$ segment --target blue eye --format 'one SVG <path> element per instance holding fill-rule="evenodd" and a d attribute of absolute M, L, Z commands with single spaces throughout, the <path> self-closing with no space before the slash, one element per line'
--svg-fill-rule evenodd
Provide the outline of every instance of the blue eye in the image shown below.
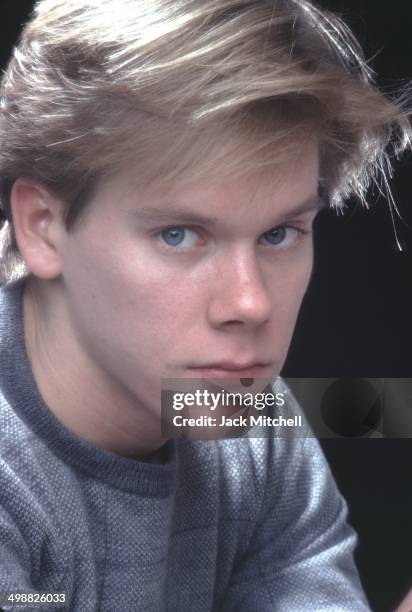
<path fill-rule="evenodd" d="M 185 237 L 185 228 L 175 227 L 177 228 L 170 228 L 162 231 L 161 234 L 163 239 L 168 245 L 172 246 L 176 246 L 180 245 L 183 241 Z"/>
<path fill-rule="evenodd" d="M 175 247 L 181 247 L 187 249 L 194 247 L 199 238 L 198 233 L 191 229 L 185 227 L 179 226 L 174 226 L 176 227 L 171 227 L 164 230 L 160 233 L 161 238 L 168 246 Z"/>
<path fill-rule="evenodd" d="M 286 248 L 291 247 L 299 242 L 299 238 L 308 232 L 292 227 L 286 226 L 278 226 L 267 232 L 263 234 L 263 238 L 266 244 L 273 246 L 277 246 L 281 248 Z"/>
<path fill-rule="evenodd" d="M 287 232 L 287 228 L 283 227 L 277 227 L 268 232 L 267 231 L 264 235 L 265 240 L 271 244 L 276 245 L 281 244 L 285 239 Z"/>

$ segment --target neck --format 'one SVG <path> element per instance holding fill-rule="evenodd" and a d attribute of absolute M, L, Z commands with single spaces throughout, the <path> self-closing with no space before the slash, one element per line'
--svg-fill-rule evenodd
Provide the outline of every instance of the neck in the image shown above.
<path fill-rule="evenodd" d="M 82 348 L 72 328 L 62 294 L 63 289 L 59 281 L 41 281 L 29 277 L 25 284 L 23 298 L 24 328 L 26 347 L 36 383 L 45 403 L 62 424 L 76 434 L 103 449 L 127 457 L 142 457 L 159 449 L 167 440 L 160 435 L 160 417 L 144 407 L 144 403 L 134 396 L 119 382 L 113 381 Z"/>

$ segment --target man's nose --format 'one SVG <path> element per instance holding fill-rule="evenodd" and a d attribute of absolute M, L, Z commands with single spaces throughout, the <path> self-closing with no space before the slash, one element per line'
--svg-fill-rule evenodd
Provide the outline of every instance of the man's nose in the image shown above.
<path fill-rule="evenodd" d="M 210 323 L 215 327 L 224 327 L 236 325 L 253 328 L 262 325 L 271 318 L 273 305 L 268 285 L 264 278 L 255 253 L 248 252 L 246 253 L 227 254 L 219 264 L 216 270 L 216 280 L 213 284 L 213 290 L 208 313 Z"/>

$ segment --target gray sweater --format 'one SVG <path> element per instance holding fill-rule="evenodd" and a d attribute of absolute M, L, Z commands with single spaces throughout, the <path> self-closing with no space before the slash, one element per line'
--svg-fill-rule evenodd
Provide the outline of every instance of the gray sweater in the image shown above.
<path fill-rule="evenodd" d="M 71 612 L 204 612 L 214 610 L 245 612 L 287 611 L 350 612 L 370 610 L 361 589 L 352 556 L 356 538 L 345 520 L 347 511 L 315 438 L 238 439 L 214 441 L 169 441 L 162 450 L 159 464 L 124 458 L 100 449 L 70 432 L 57 420 L 39 395 L 25 350 L 22 323 L 21 283 L 12 283 L 0 291 L 0 593 L 16 590 L 66 594 L 66 607 L 39 605 L 41 610 L 67 609 Z M 4 610 L 26 610 L 0 603 Z"/>

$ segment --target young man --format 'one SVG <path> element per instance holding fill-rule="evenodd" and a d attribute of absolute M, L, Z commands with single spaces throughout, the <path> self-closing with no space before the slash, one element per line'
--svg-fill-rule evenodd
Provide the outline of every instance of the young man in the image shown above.
<path fill-rule="evenodd" d="M 409 126 L 403 110 L 376 91 L 356 43 L 339 20 L 303 1 L 223 0 L 40 0 L 1 82 L 0 200 L 7 220 L 2 230 L 4 277 L 10 280 L 0 292 L 0 588 L 4 610 L 31 600 L 42 609 L 65 607 L 71 611 L 337 610 L 368 611 L 352 557 L 356 537 L 346 523 L 347 510 L 314 438 L 252 438 L 204 441 L 166 440 L 161 431 L 160 391 L 162 378 L 275 378 L 280 374 L 312 268 L 312 224 L 324 196 L 336 207 L 351 193 L 363 197 L 371 178 L 389 162 L 384 151 L 390 141 L 398 152 L 406 146 Z"/>

